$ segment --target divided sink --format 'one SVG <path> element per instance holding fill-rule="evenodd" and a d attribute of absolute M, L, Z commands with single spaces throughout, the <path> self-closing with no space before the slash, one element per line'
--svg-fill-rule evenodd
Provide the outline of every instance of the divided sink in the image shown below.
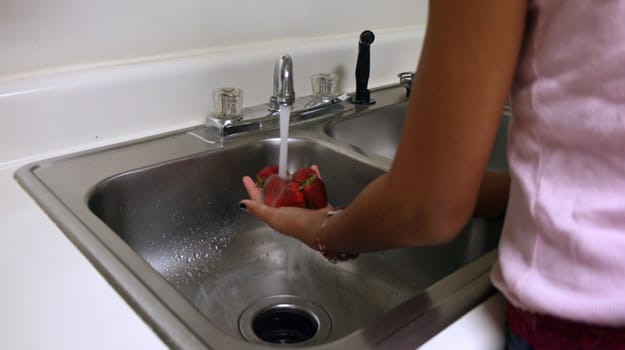
<path fill-rule="evenodd" d="M 407 105 L 407 101 L 388 106 L 360 115 L 331 122 L 324 128 L 327 135 L 339 142 L 347 144 L 366 155 L 377 156 L 388 159 L 393 159 L 397 150 L 402 130 Z M 487 167 L 492 170 L 507 170 L 506 148 L 509 119 L 509 112 L 506 108 L 503 114 L 501 124 L 496 137 L 494 146 Z"/>
<path fill-rule="evenodd" d="M 320 349 L 417 347 L 494 292 L 487 278 L 501 230 L 501 220 L 472 219 L 455 240 L 443 246 L 410 248 L 365 254 L 349 262 L 333 264 L 298 241 L 275 232 L 238 207 L 238 202 L 247 196 L 240 180 L 245 175 L 253 175 L 265 165 L 277 163 L 279 142 L 276 130 L 263 130 L 230 137 L 218 144 L 202 141 L 202 127 L 45 161 L 23 167 L 15 176 L 66 234 L 129 303 L 171 348 L 249 349 L 280 346 L 310 347 Z M 405 94 L 401 88 L 392 87 L 373 92 L 378 105 L 365 110 L 355 110 L 346 103 L 343 112 L 319 117 L 292 126 L 289 144 L 289 171 L 313 164 L 319 165 L 333 206 L 347 206 L 364 186 L 387 170 L 394 154 L 405 108 Z M 498 143 L 490 166 L 505 168 L 505 144 Z"/>

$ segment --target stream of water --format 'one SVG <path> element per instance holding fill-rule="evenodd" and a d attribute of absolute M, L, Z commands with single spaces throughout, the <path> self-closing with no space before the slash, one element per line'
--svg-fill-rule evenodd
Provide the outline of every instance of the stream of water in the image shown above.
<path fill-rule="evenodd" d="M 288 155 L 288 141 L 291 106 L 281 105 L 280 108 L 280 137 L 279 160 L 279 176 L 283 179 L 288 179 L 288 161 L 287 163 Z M 297 259 L 298 242 L 288 236 L 285 240 L 284 247 L 286 255 L 286 268 L 287 278 L 290 278 L 294 276 L 294 271 Z"/>
<path fill-rule="evenodd" d="M 287 168 L 288 146 L 289 125 L 291 110 L 291 106 L 281 105 L 280 108 L 280 118 L 279 122 L 280 128 L 280 137 L 279 160 L 279 176 L 283 179 L 287 179 Z"/>

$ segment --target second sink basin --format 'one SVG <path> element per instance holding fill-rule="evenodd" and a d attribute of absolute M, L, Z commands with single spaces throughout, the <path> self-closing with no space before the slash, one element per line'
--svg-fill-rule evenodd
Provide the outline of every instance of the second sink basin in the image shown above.
<path fill-rule="evenodd" d="M 399 144 L 408 102 L 404 102 L 373 110 L 353 118 L 347 118 L 330 123 L 325 128 L 326 134 L 337 141 L 351 146 L 366 155 L 378 156 L 388 159 L 393 159 Z M 504 111 L 493 149 L 488 164 L 488 168 L 494 170 L 502 170 L 507 169 L 506 147 L 509 118 L 509 111 Z"/>

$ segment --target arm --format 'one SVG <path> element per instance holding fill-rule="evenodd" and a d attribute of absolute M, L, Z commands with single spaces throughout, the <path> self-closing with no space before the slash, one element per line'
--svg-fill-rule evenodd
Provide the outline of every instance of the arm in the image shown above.
<path fill-rule="evenodd" d="M 439 0 L 431 2 L 426 36 L 421 57 L 413 85 L 402 136 L 395 159 L 389 171 L 368 185 L 348 208 L 328 221 L 322 233 L 322 241 L 331 250 L 360 252 L 390 248 L 448 242 L 459 232 L 476 210 L 494 206 L 479 203 L 477 199 L 501 198 L 500 194 L 480 197 L 480 188 L 493 190 L 483 173 L 500 121 L 501 113 L 515 70 L 522 40 L 527 2 L 523 0 L 484 0 L 465 2 Z M 243 201 L 249 211 L 279 231 L 296 237 L 314 247 L 314 237 L 323 219 L 323 211 L 314 211 L 305 215 L 296 208 L 276 209 L 265 207 L 257 201 Z"/>

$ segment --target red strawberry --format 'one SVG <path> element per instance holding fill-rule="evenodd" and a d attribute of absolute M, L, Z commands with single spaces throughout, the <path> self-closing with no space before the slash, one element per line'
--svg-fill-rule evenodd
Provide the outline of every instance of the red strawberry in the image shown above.
<path fill-rule="evenodd" d="M 263 200 L 265 204 L 275 207 L 291 206 L 315 209 L 324 208 L 327 204 L 327 196 L 324 183 L 316 172 L 310 168 L 301 168 L 293 175 L 291 180 L 282 179 L 277 175 L 279 166 L 273 165 L 267 166 L 259 171 L 256 176 L 257 179 L 256 184 L 263 189 Z"/>
<path fill-rule="evenodd" d="M 308 180 L 313 177 L 317 177 L 318 176 L 316 172 L 314 170 L 309 167 L 299 168 L 292 176 L 293 181 L 296 181 L 302 183 Z"/>
<path fill-rule="evenodd" d="M 326 190 L 323 182 L 315 171 L 310 168 L 300 168 L 293 176 L 293 181 L 300 183 L 300 191 L 303 192 L 307 208 L 314 209 L 324 208 L 328 203 Z"/>
<path fill-rule="evenodd" d="M 304 198 L 304 194 L 300 190 L 300 184 L 297 182 L 288 182 L 286 185 L 275 199 L 272 206 L 277 208 L 285 206 L 306 208 L 306 203 Z"/>
<path fill-rule="evenodd" d="M 326 194 L 325 184 L 317 177 L 308 184 L 309 185 L 302 184 L 303 188 L 303 193 L 306 203 L 307 207 L 311 209 L 317 209 L 324 208 L 328 203 L 327 192 Z"/>
<path fill-rule="evenodd" d="M 279 169 L 278 165 L 271 165 L 265 167 L 259 171 L 256 175 L 256 183 L 258 187 L 263 188 L 265 182 L 271 175 L 278 174 L 279 170 Z"/>
<path fill-rule="evenodd" d="M 275 200 L 283 189 L 289 182 L 288 180 L 283 180 L 276 174 L 271 175 L 264 181 L 263 192 L 264 203 L 272 207 Z"/>

